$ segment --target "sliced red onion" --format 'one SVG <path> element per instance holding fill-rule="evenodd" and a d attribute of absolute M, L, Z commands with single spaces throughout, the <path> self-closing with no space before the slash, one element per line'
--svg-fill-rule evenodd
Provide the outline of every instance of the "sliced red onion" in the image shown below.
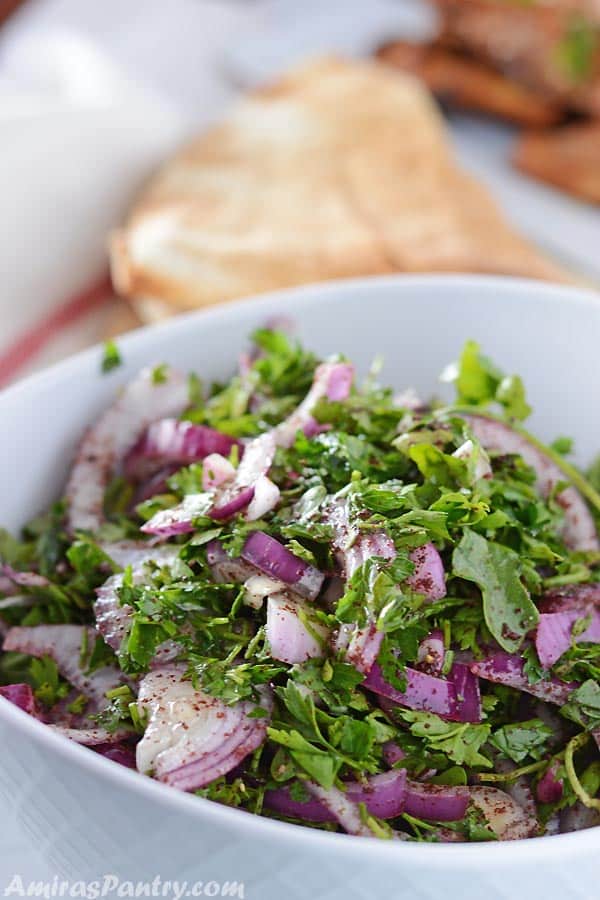
<path fill-rule="evenodd" d="M 250 576 L 244 583 L 244 604 L 250 606 L 255 609 L 261 609 L 265 600 L 273 596 L 289 594 L 287 587 L 283 582 L 274 579 L 262 574 L 256 574 Z"/>
<path fill-rule="evenodd" d="M 136 768 L 135 748 L 128 744 L 123 743 L 113 744 L 99 744 L 93 748 L 95 752 L 119 764 L 132 769 Z"/>
<path fill-rule="evenodd" d="M 229 706 L 220 700 L 195 689 L 190 681 L 184 680 L 182 667 L 169 666 L 153 671 L 144 676 L 140 684 L 138 706 L 141 714 L 149 716 L 147 728 L 136 750 L 137 769 L 143 772 L 152 772 L 157 779 L 185 791 L 197 789 L 228 773 L 265 740 L 269 717 L 249 718 L 256 705 L 248 701 Z M 265 710 L 270 710 L 270 695 L 266 693 L 263 702 Z"/>
<path fill-rule="evenodd" d="M 257 482 L 269 471 L 275 453 L 276 445 L 272 432 L 267 432 L 251 440 L 245 445 L 244 454 L 232 480 L 225 482 L 222 490 L 218 490 L 210 514 L 214 519 L 221 520 L 227 519 L 240 512 L 253 501 Z"/>
<path fill-rule="evenodd" d="M 153 421 L 169 416 L 178 416 L 189 403 L 187 381 L 183 376 L 169 369 L 163 381 L 157 384 L 150 370 L 145 370 L 135 380 L 125 387 L 117 401 L 103 413 L 95 425 L 89 429 L 80 446 L 65 490 L 69 506 L 67 523 L 71 532 L 81 530 L 96 531 L 104 520 L 103 507 L 105 490 L 112 473 L 142 433 Z"/>
<path fill-rule="evenodd" d="M 391 562 L 396 556 L 395 546 L 391 538 L 383 532 L 360 534 L 349 549 L 345 551 L 344 570 L 347 578 L 350 579 L 355 572 L 371 558 L 380 558 Z"/>
<path fill-rule="evenodd" d="M 87 727 L 85 726 L 77 728 L 51 724 L 48 726 L 54 731 L 74 742 L 84 746 L 93 747 L 119 743 L 123 740 L 131 737 L 132 733 L 131 729 L 120 729 L 113 732 L 101 727 Z"/>
<path fill-rule="evenodd" d="M 266 791 L 264 800 L 265 807 L 283 816 L 316 823 L 336 822 L 336 818 L 326 806 L 313 796 L 309 796 L 305 801 L 294 800 L 291 795 L 288 786 Z"/>
<path fill-rule="evenodd" d="M 586 614 L 591 608 L 600 608 L 600 583 L 582 584 L 569 585 L 553 589 L 545 593 L 539 605 L 540 610 L 545 613 L 552 613 L 568 611 L 579 611 Z"/>
<path fill-rule="evenodd" d="M 332 503 L 325 514 L 325 521 L 334 527 L 334 545 L 338 562 L 346 579 L 350 579 L 354 573 L 370 559 L 375 557 L 390 560 L 395 559 L 396 553 L 394 544 L 390 537 L 383 532 L 356 534 L 349 521 L 348 501 Z M 344 652 L 346 660 L 364 675 L 369 672 L 377 658 L 383 637 L 383 633 L 378 631 L 374 622 L 369 622 L 364 626 L 348 623 L 341 625 L 334 643 L 334 653 Z"/>
<path fill-rule="evenodd" d="M 375 835 L 369 826 L 363 823 L 358 805 L 349 796 L 347 791 L 342 791 L 334 786 L 328 790 L 310 781 L 305 783 L 308 791 L 330 812 L 333 817 L 344 829 L 348 833 L 353 835 L 371 837 Z"/>
<path fill-rule="evenodd" d="M 378 630 L 374 624 L 370 624 L 363 627 L 351 626 L 351 633 L 345 654 L 345 660 L 363 674 L 367 674 L 372 668 L 378 656 L 383 638 L 383 632 Z"/>
<path fill-rule="evenodd" d="M 119 670 L 111 666 L 105 666 L 88 675 L 80 666 L 80 659 L 82 646 L 93 648 L 97 635 L 96 631 L 92 628 L 76 625 L 41 625 L 29 627 L 13 627 L 8 631 L 2 649 L 26 654 L 37 657 L 48 656 L 54 660 L 61 675 L 74 687 L 86 696 L 97 708 L 106 705 L 105 693 L 115 688 L 124 682 L 124 677 Z"/>
<path fill-rule="evenodd" d="M 350 579 L 356 570 L 362 566 L 370 559 L 376 557 L 391 561 L 397 556 L 393 540 L 385 532 L 357 533 L 350 522 L 347 499 L 330 504 L 323 520 L 334 528 L 333 542 L 338 562 L 346 578 Z M 446 595 L 445 574 L 441 557 L 433 544 L 428 543 L 410 552 L 410 558 L 415 568 L 407 582 L 412 589 L 424 595 L 428 603 L 440 599 Z"/>
<path fill-rule="evenodd" d="M 15 586 L 12 580 L 1 574 L 0 575 L 0 594 L 9 596 L 15 594 Z"/>
<path fill-rule="evenodd" d="M 470 669 L 473 674 L 481 678 L 526 692 L 542 700 L 562 706 L 566 703 L 572 690 L 577 686 L 573 683 L 565 683 L 555 679 L 545 680 L 530 684 L 524 672 L 524 660 L 517 656 L 509 654 L 503 651 L 499 651 L 484 660 L 472 662 Z"/>
<path fill-rule="evenodd" d="M 481 709 L 475 687 L 467 682 L 461 670 L 455 677 L 457 682 L 462 686 L 463 694 L 458 695 L 454 680 L 439 678 L 409 667 L 405 667 L 406 689 L 401 692 L 385 681 L 379 665 L 374 664 L 361 686 L 390 700 L 396 705 L 431 712 L 451 721 L 472 722 L 481 722 Z"/>
<path fill-rule="evenodd" d="M 258 478 L 268 472 L 272 464 L 277 446 L 273 431 L 269 431 L 259 435 L 251 440 L 245 445 L 243 455 L 236 472 L 236 484 L 239 488 L 255 484 Z"/>
<path fill-rule="evenodd" d="M 311 658 L 318 658 L 324 656 L 324 646 L 329 635 L 328 629 L 311 616 L 311 610 L 307 603 L 295 600 L 284 594 L 279 593 L 268 597 L 267 604 L 266 635 L 272 657 L 276 660 L 292 665 L 302 663 Z M 308 627 L 301 617 L 302 613 L 311 620 Z"/>
<path fill-rule="evenodd" d="M 312 418 L 312 412 L 319 401 L 326 398 L 332 401 L 340 401 L 346 399 L 350 392 L 354 373 L 353 367 L 347 363 L 323 363 L 317 367 L 311 388 L 302 402 L 288 418 L 273 429 L 273 432 L 277 446 L 288 447 L 293 444 L 298 431 L 303 431 Z"/>
<path fill-rule="evenodd" d="M 419 818 L 434 821 L 457 821 L 463 818 L 470 801 L 470 789 L 465 787 L 436 785 L 407 781 L 406 769 L 395 769 L 369 778 L 364 783 L 350 782 L 345 785 L 345 790 L 340 792 L 345 802 L 341 803 L 338 792 L 334 795 L 340 806 L 336 808 L 330 801 L 330 797 L 324 789 L 317 791 L 308 783 L 307 788 L 313 796 L 305 802 L 293 800 L 287 787 L 266 792 L 264 805 L 285 816 L 319 823 L 338 821 L 349 831 L 348 825 L 340 817 L 339 812 L 353 814 L 357 803 L 364 803 L 369 813 L 383 819 L 392 819 L 404 812 Z"/>
<path fill-rule="evenodd" d="M 119 650 L 128 631 L 133 610 L 129 605 L 120 603 L 119 592 L 123 582 L 123 573 L 117 573 L 109 578 L 103 585 L 96 590 L 96 600 L 94 604 L 94 611 L 97 629 L 104 640 L 115 652 Z M 174 563 L 179 551 L 177 547 L 152 547 L 147 544 L 134 544 L 134 542 L 123 542 L 118 545 L 103 545 L 103 549 L 119 565 L 132 566 L 132 584 L 141 584 L 148 579 L 148 566 L 152 563 L 158 566 L 169 566 Z"/>
<path fill-rule="evenodd" d="M 257 574 L 256 568 L 238 557 L 230 557 L 223 548 L 219 541 L 214 540 L 207 544 L 207 561 L 211 569 L 213 576 L 218 583 L 243 583 L 253 576 Z"/>
<path fill-rule="evenodd" d="M 419 669 L 429 674 L 437 676 L 441 675 L 444 664 L 445 656 L 445 649 L 443 633 L 440 629 L 434 629 L 427 637 L 422 640 L 419 646 L 417 659 Z"/>
<path fill-rule="evenodd" d="M 336 558 L 344 576 L 348 581 L 354 573 L 370 559 L 375 557 L 391 561 L 396 557 L 395 545 L 392 540 L 385 532 L 359 533 L 350 521 L 348 500 L 344 499 L 340 501 L 334 501 L 327 509 L 324 516 L 324 522 L 332 526 L 334 532 L 333 543 L 336 553 Z"/>
<path fill-rule="evenodd" d="M 348 384 L 351 367 L 341 363 L 327 363 L 317 368 L 312 387 L 302 402 L 290 417 L 271 430 L 256 437 L 245 445 L 242 459 L 233 479 L 225 484 L 222 491 L 217 490 L 212 507 L 208 512 L 211 517 L 219 521 L 230 518 L 249 506 L 254 499 L 259 480 L 266 476 L 271 466 L 277 446 L 291 446 L 297 433 L 309 420 L 312 410 L 318 401 L 326 396 L 340 398 Z M 193 517 L 186 505 L 187 497 L 177 507 L 159 513 L 142 527 L 144 532 L 165 538 L 178 534 L 190 533 L 193 529 Z M 260 481 L 260 494 L 250 512 L 250 517 L 256 517 L 256 510 L 270 511 L 279 498 L 275 498 L 275 486 L 270 482 Z M 264 506 L 268 495 L 268 509 Z"/>
<path fill-rule="evenodd" d="M 248 506 L 245 517 L 249 521 L 255 521 L 261 518 L 274 509 L 278 504 L 280 497 L 280 488 L 265 475 L 261 475 L 257 480 L 254 486 L 254 494 Z"/>
<path fill-rule="evenodd" d="M 431 784 L 408 780 L 407 785 L 404 811 L 417 818 L 434 821 L 458 821 L 463 819 L 470 801 L 470 789 L 462 786 L 452 786 Z"/>
<path fill-rule="evenodd" d="M 198 425 L 191 422 L 172 418 L 165 418 L 151 423 L 134 446 L 128 453 L 124 462 L 125 473 L 130 478 L 139 480 L 155 470 L 169 464 L 186 465 L 202 460 L 212 454 L 228 455 L 233 447 L 241 445 L 236 439 L 203 425 Z"/>
<path fill-rule="evenodd" d="M 553 613 L 541 613 L 535 635 L 535 644 L 537 653 L 543 668 L 549 668 L 570 648 L 572 640 L 572 631 L 574 624 L 584 618 L 585 614 L 579 611 L 565 611 Z M 587 628 L 576 636 L 575 640 L 577 644 L 586 642 L 600 643 L 600 610 L 589 609 L 590 623 Z"/>
<path fill-rule="evenodd" d="M 242 459 L 232 483 L 216 501 L 211 513 L 212 517 L 218 520 L 229 518 L 250 505 L 248 519 L 253 520 L 270 511 L 278 501 L 279 495 L 273 482 L 263 481 L 271 466 L 276 448 L 291 446 L 298 430 L 302 430 L 311 418 L 311 411 L 319 400 L 331 394 L 340 400 L 348 380 L 348 372 L 353 370 L 345 364 L 324 364 L 317 368 L 311 389 L 298 407 L 287 419 L 271 430 L 248 442 L 245 446 Z M 261 495 L 255 497 L 257 489 Z M 256 502 L 252 508 L 253 498 Z"/>
<path fill-rule="evenodd" d="M 16 608 L 25 608 L 33 606 L 36 604 L 35 598 L 31 595 L 11 593 L 7 596 L 0 599 L 0 610 Z M 4 622 L 0 620 L 0 636 L 4 634 L 9 627 Z"/>
<path fill-rule="evenodd" d="M 364 803 L 370 814 L 382 819 L 395 818 L 403 812 L 406 792 L 406 770 L 398 769 L 370 777 L 363 782 L 348 782 L 343 792 L 348 800 L 355 804 Z M 287 817 L 322 823 L 337 820 L 337 816 L 331 811 L 330 806 L 316 799 L 314 795 L 305 802 L 292 799 L 288 786 L 269 791 L 265 795 L 265 806 Z"/>
<path fill-rule="evenodd" d="M 537 810 L 535 801 L 528 778 L 523 774 L 511 780 L 507 780 L 504 789 L 515 802 L 519 804 L 529 817 L 535 819 L 537 816 Z M 498 756 L 495 761 L 495 770 L 500 774 L 513 773 L 517 767 L 513 761 Z"/>
<path fill-rule="evenodd" d="M 194 520 L 213 513 L 211 506 L 212 497 L 210 493 L 203 492 L 186 495 L 178 505 L 172 508 L 160 511 L 141 527 L 141 532 L 165 539 L 194 531 Z"/>
<path fill-rule="evenodd" d="M 148 563 L 154 563 L 159 566 L 171 565 L 177 557 L 179 548 L 175 547 L 162 547 L 154 546 L 147 542 L 130 540 L 123 540 L 115 542 L 100 542 L 99 545 L 102 550 L 119 568 L 124 569 L 131 566 L 134 570 Z"/>
<path fill-rule="evenodd" d="M 505 454 L 516 454 L 522 456 L 525 462 L 534 469 L 537 479 L 537 486 L 541 495 L 546 499 L 552 492 L 558 483 L 568 481 L 568 476 L 546 453 L 526 436 L 506 424 L 482 415 L 465 414 L 463 418 L 468 422 L 473 433 L 485 449 Z M 565 523 L 563 536 L 566 544 L 573 550 L 600 550 L 600 543 L 593 517 L 583 497 L 574 486 L 570 486 L 557 495 L 557 500 L 564 509 Z"/>
<path fill-rule="evenodd" d="M 558 763 L 554 762 L 548 768 L 538 783 L 536 789 L 536 795 L 539 802 L 551 804 L 559 802 L 563 798 L 564 788 L 563 780 L 557 776 L 558 767 Z"/>
<path fill-rule="evenodd" d="M 407 580 L 410 587 L 416 592 L 424 595 L 427 602 L 434 602 L 446 596 L 445 574 L 443 564 L 439 553 L 432 543 L 428 543 L 411 551 L 410 558 L 415 567 L 414 571 Z"/>
<path fill-rule="evenodd" d="M 365 783 L 349 783 L 346 787 L 346 791 L 350 799 L 357 803 L 364 803 L 370 814 L 384 820 L 396 818 L 405 810 L 407 791 L 407 775 L 405 769 L 395 769 L 367 778 Z"/>
<path fill-rule="evenodd" d="M 202 478 L 202 487 L 204 491 L 210 491 L 219 488 L 233 480 L 236 473 L 236 469 L 228 459 L 218 453 L 212 453 L 205 458 L 203 463 Z"/>
<path fill-rule="evenodd" d="M 405 691 L 400 691 L 385 681 L 380 668 L 376 663 L 371 669 L 363 683 L 363 687 L 385 697 L 400 706 L 431 712 L 448 719 L 454 718 L 456 713 L 456 694 L 454 686 L 451 682 L 408 667 L 405 669 L 406 687 Z"/>
<path fill-rule="evenodd" d="M 254 497 L 255 491 L 255 486 L 238 487 L 226 491 L 219 499 L 217 503 L 210 509 L 209 513 L 212 518 L 216 520 L 225 520 L 231 518 L 248 506 Z"/>
<path fill-rule="evenodd" d="M 284 582 L 292 587 L 295 592 L 307 599 L 314 600 L 320 592 L 324 579 L 324 575 L 312 566 L 293 554 L 278 541 L 261 531 L 255 531 L 247 538 L 241 554 L 242 559 L 269 575 Z"/>
<path fill-rule="evenodd" d="M 592 731 L 592 736 L 599 750 L 600 750 L 600 728 L 596 729 Z"/>
<path fill-rule="evenodd" d="M 137 506 L 154 497 L 160 494 L 169 493 L 170 490 L 168 480 L 178 471 L 178 467 L 172 465 L 163 467 L 137 485 L 130 507 L 131 512 L 135 512 Z"/>
<path fill-rule="evenodd" d="M 538 832 L 539 828 L 537 820 L 531 816 L 505 792 L 494 788 L 480 786 L 469 788 L 471 802 L 482 811 L 490 827 L 499 840 L 515 840 L 532 837 Z"/>
<path fill-rule="evenodd" d="M 0 695 L 13 704 L 34 717 L 38 717 L 35 699 L 31 686 L 23 683 L 17 683 L 4 686 L 0 686 Z"/>
<path fill-rule="evenodd" d="M 398 762 L 402 760 L 406 755 L 404 751 L 395 741 L 387 741 L 382 747 L 383 757 L 388 766 L 393 767 Z"/>
<path fill-rule="evenodd" d="M 207 561 L 211 569 L 213 576 L 218 583 L 244 584 L 245 592 L 244 603 L 256 609 L 260 609 L 265 599 L 275 594 L 286 592 L 287 586 L 284 582 L 270 577 L 261 573 L 253 566 L 238 557 L 233 558 L 228 555 L 219 541 L 213 540 L 207 546 Z"/>
<path fill-rule="evenodd" d="M 11 565 L 4 564 L 0 566 L 0 572 L 13 584 L 19 587 L 32 588 L 47 588 L 51 583 L 47 578 L 37 573 L 29 571 L 21 571 L 15 570 Z"/>
<path fill-rule="evenodd" d="M 320 434 L 330 431 L 332 426 L 329 424 L 321 424 L 313 417 L 309 415 L 306 419 L 303 429 L 303 432 L 306 437 L 311 438 L 315 437 Z"/>
<path fill-rule="evenodd" d="M 481 721 L 482 713 L 480 690 L 478 677 L 472 673 L 468 665 L 456 662 L 451 667 L 448 678 L 454 686 L 456 694 L 456 716 L 459 721 L 477 723 Z"/>

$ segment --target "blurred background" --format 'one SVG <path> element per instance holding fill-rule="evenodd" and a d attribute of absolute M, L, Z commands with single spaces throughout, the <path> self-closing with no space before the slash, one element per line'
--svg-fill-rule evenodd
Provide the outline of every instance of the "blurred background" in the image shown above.
<path fill-rule="evenodd" d="M 87 345 L 178 311 L 307 280 L 395 271 L 474 270 L 600 285 L 600 3 L 596 0 L 327 0 L 144 0 L 0 0 L 0 194 L 5 212 L 0 227 L 0 385 Z M 350 61 L 342 66 L 321 63 L 282 83 L 284 72 L 331 53 Z M 192 150 L 170 163 L 157 180 L 148 180 L 155 169 L 193 137 Z M 348 183 L 345 194 L 337 185 L 341 172 Z M 110 234 L 113 279 L 108 276 Z M 204 133 L 223 120 L 228 126 Z"/>

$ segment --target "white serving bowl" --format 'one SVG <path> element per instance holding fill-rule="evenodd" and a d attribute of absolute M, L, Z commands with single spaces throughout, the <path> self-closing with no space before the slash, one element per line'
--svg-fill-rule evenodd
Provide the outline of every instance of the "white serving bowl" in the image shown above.
<path fill-rule="evenodd" d="M 545 440 L 564 434 L 575 437 L 578 461 L 588 462 L 600 446 L 600 422 L 594 403 L 600 371 L 600 302 L 594 294 L 531 282 L 462 276 L 368 279 L 299 288 L 198 313 L 133 333 L 120 341 L 124 365 L 107 376 L 99 377 L 100 348 L 89 350 L 0 394 L 1 461 L 0 488 L 2 523 L 13 530 L 59 495 L 76 444 L 86 425 L 107 405 L 118 387 L 144 365 L 165 361 L 210 379 L 228 377 L 250 331 L 275 313 L 294 317 L 300 338 L 322 355 L 343 350 L 364 372 L 375 353 L 385 356 L 384 380 L 400 388 L 411 385 L 425 395 L 438 392 L 437 373 L 457 355 L 466 337 L 473 337 L 507 371 L 523 374 L 535 412 L 531 426 Z M 243 895 L 251 900 L 392 898 L 465 900 L 597 898 L 600 827 L 573 834 L 502 844 L 424 845 L 381 841 L 330 834 L 260 818 L 181 793 L 119 766 L 60 737 L 7 702 L 0 700 L 0 797 L 4 797 L 9 820 L 17 819 L 60 876 L 90 880 L 109 872 L 131 880 L 154 878 L 244 883 Z"/>

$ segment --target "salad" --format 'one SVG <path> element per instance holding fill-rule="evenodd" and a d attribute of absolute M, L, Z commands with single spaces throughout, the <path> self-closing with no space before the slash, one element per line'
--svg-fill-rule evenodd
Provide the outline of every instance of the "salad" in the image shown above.
<path fill-rule="evenodd" d="M 379 386 L 377 363 L 361 382 L 345 358 L 321 361 L 281 330 L 264 329 L 253 334 L 253 344 L 228 384 L 205 385 L 164 365 L 142 372 L 84 433 L 62 499 L 25 527 L 19 539 L 0 532 L 0 695 L 64 736 L 177 789 L 261 815 L 322 829 L 395 840 L 445 842 L 509 840 L 581 829 L 600 823 L 600 618 L 599 465 L 586 477 L 567 461 L 571 442 L 561 437 L 547 448 L 522 428 L 530 411 L 520 377 L 503 374 L 471 340 L 444 376 L 455 384 L 456 400 L 451 406 Z M 106 371 L 119 364 L 118 350 L 110 344 L 103 359 Z"/>

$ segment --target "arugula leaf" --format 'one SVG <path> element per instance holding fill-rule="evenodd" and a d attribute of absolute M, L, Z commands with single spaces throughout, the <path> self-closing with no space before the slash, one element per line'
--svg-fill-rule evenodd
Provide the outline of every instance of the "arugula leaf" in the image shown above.
<path fill-rule="evenodd" d="M 509 652 L 516 652 L 520 647 L 525 636 L 539 621 L 539 613 L 519 577 L 520 560 L 518 554 L 509 548 L 489 541 L 470 529 L 465 529 L 463 536 L 453 554 L 453 571 L 456 576 L 477 584 L 482 593 L 484 617 L 489 630 L 501 647 Z"/>

